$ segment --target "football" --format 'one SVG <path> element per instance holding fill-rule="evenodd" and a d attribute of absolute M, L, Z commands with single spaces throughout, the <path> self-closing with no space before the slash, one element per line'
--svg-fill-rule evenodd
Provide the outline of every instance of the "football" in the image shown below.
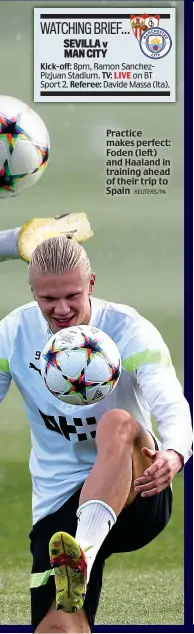
<path fill-rule="evenodd" d="M 71 405 L 90 405 L 99 401 L 111 393 L 116 386 L 119 380 L 121 372 L 121 360 L 119 351 L 116 345 L 110 337 L 99 329 L 88 325 L 81 325 L 61 330 L 50 338 L 41 354 L 40 365 L 42 377 L 46 386 L 51 393 L 60 400 Z"/>
<path fill-rule="evenodd" d="M 46 127 L 40 116 L 26 104 L 15 98 L 3 95 L 0 95 L 0 198 L 5 198 L 19 194 L 25 188 L 32 186 L 39 180 L 45 169 L 48 161 L 50 145 L 49 135 Z"/>

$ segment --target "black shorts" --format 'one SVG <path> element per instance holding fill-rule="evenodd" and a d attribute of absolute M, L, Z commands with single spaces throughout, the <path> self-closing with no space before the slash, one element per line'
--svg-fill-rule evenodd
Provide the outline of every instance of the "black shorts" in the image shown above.
<path fill-rule="evenodd" d="M 100 597 L 103 570 L 105 561 L 111 554 L 119 552 L 128 552 L 140 549 L 151 541 L 164 529 L 170 518 L 172 507 L 172 488 L 168 487 L 158 495 L 143 499 L 139 494 L 132 503 L 120 513 L 116 522 L 100 548 L 92 569 L 84 605 L 91 631 L 93 630 L 95 617 Z M 33 528 L 30 534 L 33 562 L 32 573 L 43 572 L 50 569 L 49 552 L 48 547 L 51 536 L 57 531 L 65 531 L 75 536 L 77 524 L 76 511 L 79 505 L 80 489 L 56 512 L 40 520 Z M 31 608 L 33 632 L 48 611 L 55 597 L 54 577 L 50 577 L 46 585 L 31 589 Z"/>

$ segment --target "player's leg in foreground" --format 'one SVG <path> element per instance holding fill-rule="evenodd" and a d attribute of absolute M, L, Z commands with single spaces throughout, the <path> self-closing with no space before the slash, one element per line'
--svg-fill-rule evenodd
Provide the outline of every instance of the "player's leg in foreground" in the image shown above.
<path fill-rule="evenodd" d="M 47 238 L 61 235 L 64 236 L 69 237 L 80 243 L 82 243 L 89 239 L 93 234 L 89 221 L 86 214 L 81 212 L 82 213 L 68 213 L 52 218 L 34 218 L 26 222 L 22 227 L 18 227 L 14 229 L 0 230 L 0 262 L 6 260 L 20 258 L 29 263 L 33 252 L 37 246 L 39 244 Z"/>
<path fill-rule="evenodd" d="M 56 533 L 50 540 L 50 553 L 51 563 L 55 571 L 56 595 L 56 602 L 38 626 L 35 632 L 90 632 L 89 625 L 83 608 L 86 585 L 89 580 L 91 569 L 97 554 L 103 542 L 111 529 L 124 506 L 130 504 L 136 496 L 132 486 L 134 480 L 142 475 L 145 470 L 152 462 L 141 453 L 142 447 L 155 448 L 154 441 L 150 434 L 124 410 L 113 410 L 104 414 L 99 421 L 96 434 L 97 460 L 82 488 L 78 513 L 78 526 L 75 539 L 63 532 Z"/>

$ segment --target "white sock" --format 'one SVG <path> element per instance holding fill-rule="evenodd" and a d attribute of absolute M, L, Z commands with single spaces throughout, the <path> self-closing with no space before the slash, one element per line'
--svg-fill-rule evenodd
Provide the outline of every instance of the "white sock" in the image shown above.
<path fill-rule="evenodd" d="M 78 519 L 77 531 L 75 537 L 81 547 L 85 551 L 87 562 L 87 583 L 89 580 L 91 569 L 97 554 L 105 538 L 118 518 L 112 508 L 108 506 L 105 502 L 98 500 L 90 500 L 79 507 L 76 514 Z"/>

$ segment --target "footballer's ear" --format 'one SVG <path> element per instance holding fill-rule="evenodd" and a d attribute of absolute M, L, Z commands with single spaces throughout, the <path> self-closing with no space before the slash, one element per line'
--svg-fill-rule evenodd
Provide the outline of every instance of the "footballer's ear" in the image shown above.
<path fill-rule="evenodd" d="M 96 276 L 95 273 L 92 273 L 90 280 L 89 289 L 89 293 L 91 294 L 93 292 L 95 283 Z"/>
<path fill-rule="evenodd" d="M 30 283 L 30 289 L 35 301 L 36 301 L 35 298 L 35 296 L 33 288 Z"/>

